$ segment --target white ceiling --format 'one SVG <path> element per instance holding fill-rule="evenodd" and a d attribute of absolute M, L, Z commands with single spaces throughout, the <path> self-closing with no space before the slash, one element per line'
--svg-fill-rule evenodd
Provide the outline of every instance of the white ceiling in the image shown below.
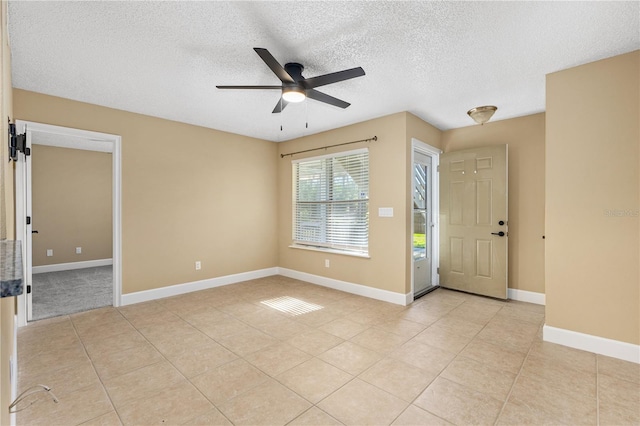
<path fill-rule="evenodd" d="M 478 105 L 493 104 L 499 107 L 493 121 L 545 111 L 545 74 L 640 48 L 640 2 L 427 2 L 356 1 L 174 2 L 55 2 L 9 1 L 9 17 L 13 86 L 19 88 L 279 142 L 401 111 L 408 111 L 443 130 L 474 124 L 465 112 Z M 222 91 L 214 85 L 272 85 L 281 84 L 252 48 L 266 47 L 280 63 L 299 62 L 305 66 L 305 78 L 359 66 L 364 68 L 366 76 L 320 88 L 323 92 L 353 104 L 344 110 L 311 100 L 288 106 L 281 115 L 271 112 L 280 96 L 278 91 Z"/>

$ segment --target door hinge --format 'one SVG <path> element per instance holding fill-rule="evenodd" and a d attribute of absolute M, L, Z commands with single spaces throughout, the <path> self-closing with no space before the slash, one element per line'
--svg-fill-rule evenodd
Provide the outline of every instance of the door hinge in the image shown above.
<path fill-rule="evenodd" d="M 438 172 L 440 172 L 440 165 L 437 165 L 436 170 Z"/>
<path fill-rule="evenodd" d="M 29 294 L 31 293 L 31 285 L 27 285 L 26 288 L 26 293 Z"/>
<path fill-rule="evenodd" d="M 32 217 L 28 216 L 26 218 L 26 224 L 29 225 L 31 224 L 31 218 Z"/>
<path fill-rule="evenodd" d="M 10 160 L 17 161 L 17 151 L 21 152 L 28 156 L 30 155 L 30 149 L 26 145 L 26 133 L 18 134 L 17 135 L 16 126 L 14 123 L 9 123 L 9 156 Z"/>
<path fill-rule="evenodd" d="M 437 274 L 441 273 L 440 272 L 440 268 L 438 266 L 437 268 Z"/>

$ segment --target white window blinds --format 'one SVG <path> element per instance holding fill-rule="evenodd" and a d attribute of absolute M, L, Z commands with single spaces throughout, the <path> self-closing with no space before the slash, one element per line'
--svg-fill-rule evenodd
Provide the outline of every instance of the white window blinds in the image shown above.
<path fill-rule="evenodd" d="M 369 206 L 369 161 L 368 150 L 364 149 L 325 156 L 293 161 L 294 207 L 293 240 L 294 244 L 327 248 L 364 254 L 368 254 Z"/>

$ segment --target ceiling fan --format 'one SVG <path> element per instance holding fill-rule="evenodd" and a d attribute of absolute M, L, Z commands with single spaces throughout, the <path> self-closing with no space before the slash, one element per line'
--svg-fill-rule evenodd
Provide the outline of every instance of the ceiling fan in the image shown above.
<path fill-rule="evenodd" d="M 254 48 L 255 51 L 281 81 L 283 85 L 263 86 L 265 85 L 247 86 L 227 86 L 221 85 L 215 86 L 219 89 L 252 89 L 265 90 L 274 89 L 281 90 L 282 95 L 280 99 L 272 112 L 279 113 L 290 103 L 295 102 L 300 102 L 308 98 L 342 108 L 346 108 L 351 104 L 344 101 L 318 91 L 314 88 L 366 75 L 364 70 L 360 67 L 350 69 L 310 78 L 303 78 L 302 73 L 304 66 L 298 63 L 287 63 L 282 67 L 278 62 L 270 53 L 267 49 L 261 48 Z"/>

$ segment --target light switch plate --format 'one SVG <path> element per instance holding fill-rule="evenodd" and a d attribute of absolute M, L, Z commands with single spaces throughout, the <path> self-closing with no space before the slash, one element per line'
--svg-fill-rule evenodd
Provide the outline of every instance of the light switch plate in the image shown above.
<path fill-rule="evenodd" d="M 393 208 L 391 207 L 383 207 L 379 208 L 378 216 L 381 217 L 393 217 L 394 215 Z"/>

